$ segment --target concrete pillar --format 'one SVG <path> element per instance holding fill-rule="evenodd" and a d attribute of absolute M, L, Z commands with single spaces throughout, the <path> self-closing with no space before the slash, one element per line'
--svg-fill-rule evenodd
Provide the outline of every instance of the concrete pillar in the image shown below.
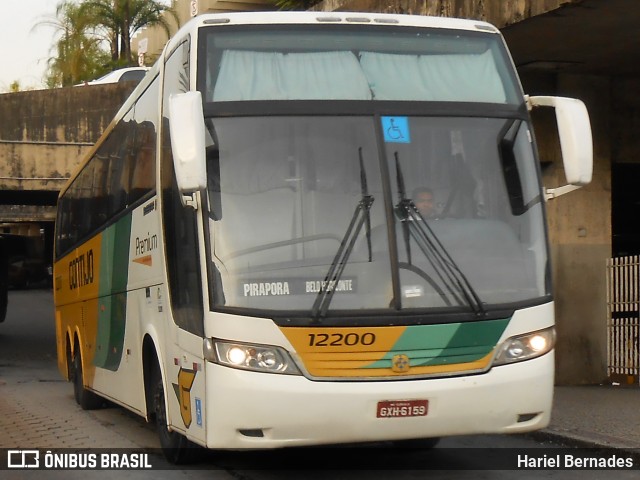
<path fill-rule="evenodd" d="M 594 150 L 594 173 L 592 183 L 586 187 L 548 202 L 547 207 L 558 337 L 556 353 L 556 384 L 589 384 L 602 382 L 607 378 L 606 313 L 606 259 L 611 256 L 611 163 L 610 128 L 611 118 L 610 81 L 608 77 L 580 75 L 553 75 L 533 77 L 522 74 L 526 93 L 564 96 L 578 98 L 585 102 L 591 119 Z M 566 184 L 553 109 L 533 111 L 534 124 L 543 170 L 543 184 L 550 188 Z"/>

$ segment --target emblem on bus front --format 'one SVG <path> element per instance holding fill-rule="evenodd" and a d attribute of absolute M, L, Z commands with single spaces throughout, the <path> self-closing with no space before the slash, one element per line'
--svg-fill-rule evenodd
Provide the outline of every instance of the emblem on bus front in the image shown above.
<path fill-rule="evenodd" d="M 410 365 L 410 361 L 408 356 L 404 354 L 393 355 L 392 362 L 392 371 L 396 373 L 405 373 L 409 371 L 411 367 Z"/>

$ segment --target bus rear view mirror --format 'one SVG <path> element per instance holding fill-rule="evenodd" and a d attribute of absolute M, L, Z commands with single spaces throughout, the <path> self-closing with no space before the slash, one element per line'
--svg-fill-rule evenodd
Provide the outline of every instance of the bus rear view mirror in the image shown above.
<path fill-rule="evenodd" d="M 183 205 L 195 206 L 191 194 L 206 188 L 205 131 L 201 92 L 194 91 L 185 93 L 171 95 L 169 102 L 169 119 L 173 159 L 178 189 L 181 195 Z"/>
<path fill-rule="evenodd" d="M 553 189 L 547 189 L 547 198 L 553 198 L 591 183 L 593 167 L 593 151 L 591 127 L 587 110 L 583 102 L 576 99 L 546 96 L 529 97 L 529 103 L 531 107 L 548 106 L 555 108 L 556 118 L 566 179 L 569 185 Z"/>

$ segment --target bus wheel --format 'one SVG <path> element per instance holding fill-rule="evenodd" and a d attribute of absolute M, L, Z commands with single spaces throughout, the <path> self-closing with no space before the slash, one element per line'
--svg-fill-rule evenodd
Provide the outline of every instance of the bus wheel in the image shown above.
<path fill-rule="evenodd" d="M 103 404 L 103 399 L 94 393 L 84 388 L 83 381 L 83 374 L 81 356 L 79 347 L 76 345 L 75 354 L 72 363 L 72 379 L 74 387 L 74 396 L 77 404 L 84 410 L 91 410 L 100 408 Z"/>
<path fill-rule="evenodd" d="M 177 464 L 184 464 L 193 462 L 197 456 L 198 447 L 178 432 L 169 430 L 168 426 L 163 382 L 160 374 L 157 370 L 153 385 L 153 409 L 156 426 L 162 450 L 165 457 L 170 463 Z"/>
<path fill-rule="evenodd" d="M 434 448 L 440 442 L 440 437 L 434 437 L 430 438 L 417 439 L 403 440 L 392 441 L 394 448 L 400 448 L 406 450 L 426 450 Z"/>

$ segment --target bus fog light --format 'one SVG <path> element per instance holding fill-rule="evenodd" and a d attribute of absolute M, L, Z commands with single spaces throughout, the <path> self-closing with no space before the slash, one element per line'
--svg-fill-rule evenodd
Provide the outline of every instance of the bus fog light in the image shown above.
<path fill-rule="evenodd" d="M 538 357 L 547 353 L 553 349 L 555 342 L 555 328 L 551 327 L 546 329 L 512 337 L 508 339 L 499 346 L 497 355 L 493 363 L 494 366 L 518 362 Z"/>
<path fill-rule="evenodd" d="M 300 375 L 300 371 L 294 363 L 287 351 L 280 347 L 274 346 L 261 345 L 237 343 L 213 339 L 205 339 L 203 348 L 205 357 L 208 361 L 222 365 L 251 371 Z"/>

